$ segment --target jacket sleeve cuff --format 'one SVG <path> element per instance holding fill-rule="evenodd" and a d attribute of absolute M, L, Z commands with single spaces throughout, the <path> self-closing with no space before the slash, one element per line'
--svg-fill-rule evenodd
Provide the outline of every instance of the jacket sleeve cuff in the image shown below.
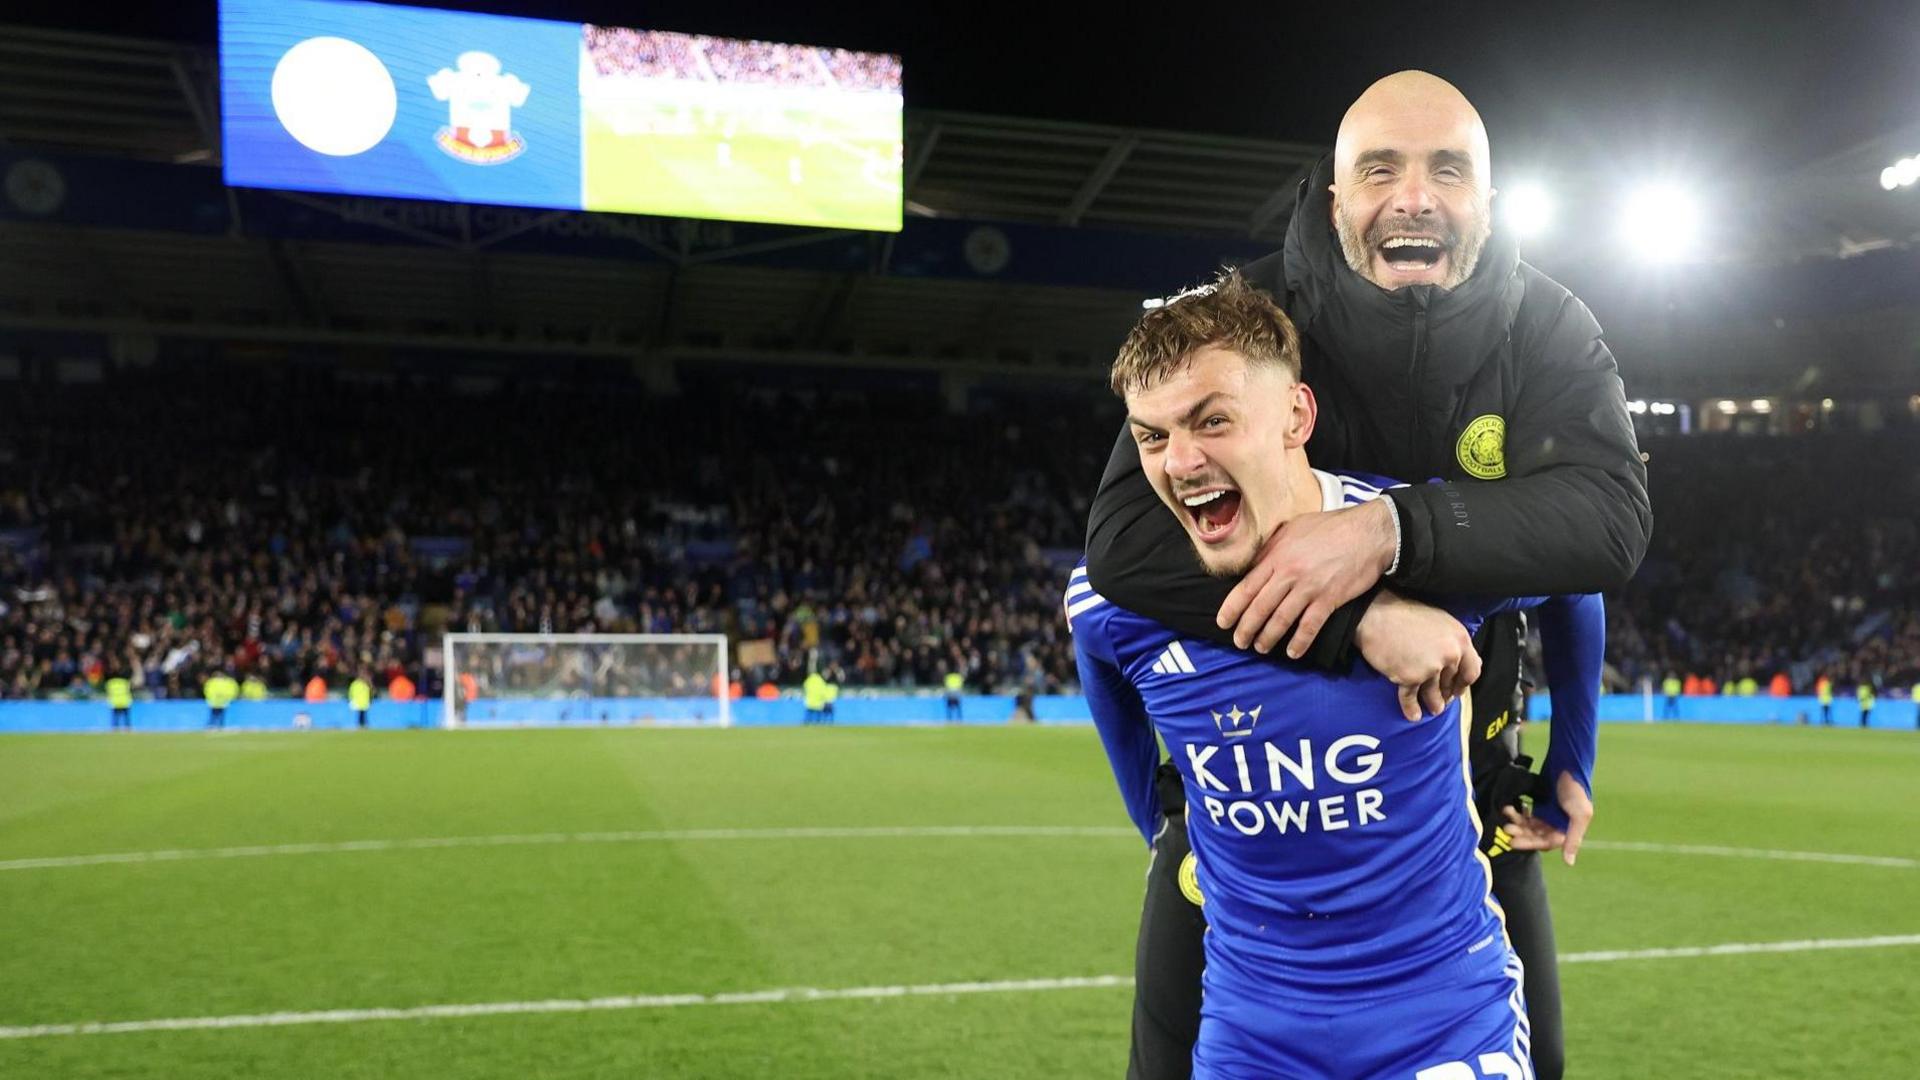
<path fill-rule="evenodd" d="M 1411 485 L 1387 490 L 1382 497 L 1389 501 L 1396 528 L 1396 553 L 1394 563 L 1385 576 L 1394 585 L 1418 587 L 1430 572 L 1433 543 L 1430 530 L 1431 515 L 1423 501 L 1430 493 L 1437 494 L 1442 485 Z"/>

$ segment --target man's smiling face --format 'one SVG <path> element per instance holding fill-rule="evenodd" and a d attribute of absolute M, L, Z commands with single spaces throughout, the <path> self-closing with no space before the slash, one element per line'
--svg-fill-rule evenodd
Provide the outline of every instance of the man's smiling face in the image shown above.
<path fill-rule="evenodd" d="M 1183 524 L 1205 568 L 1215 576 L 1234 577 L 1249 569 L 1267 536 L 1289 513 L 1287 478 L 1289 422 L 1303 389 L 1282 366 L 1252 364 L 1231 349 L 1208 345 L 1195 351 L 1165 380 L 1126 394 L 1130 428 L 1140 453 L 1142 468 L 1158 495 Z"/>
<path fill-rule="evenodd" d="M 1343 121 L 1336 144 L 1332 218 L 1347 264 L 1360 276 L 1388 291 L 1419 283 L 1453 289 L 1471 276 L 1490 233 L 1490 159 L 1484 127 L 1469 103 L 1450 84 L 1422 72 L 1404 72 L 1379 81 L 1356 101 Z"/>

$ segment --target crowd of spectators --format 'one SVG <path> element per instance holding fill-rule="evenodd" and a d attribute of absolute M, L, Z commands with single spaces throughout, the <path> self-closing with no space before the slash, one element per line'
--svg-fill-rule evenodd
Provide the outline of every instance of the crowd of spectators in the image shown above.
<path fill-rule="evenodd" d="M 1646 440 L 1656 524 L 1648 557 L 1630 586 L 1610 597 L 1608 657 L 1628 687 L 1691 676 L 1720 688 L 1752 679 L 1763 689 L 1783 674 L 1792 693 L 1809 694 L 1823 675 L 1844 694 L 1864 682 L 1879 692 L 1905 692 L 1920 679 L 1920 488 L 1920 439 L 1911 425 L 1874 432 L 1815 433 L 1790 437 L 1695 435 Z"/>
<path fill-rule="evenodd" d="M 820 50 L 836 84 L 841 88 L 899 93 L 902 89 L 903 70 L 900 58 L 894 54 L 861 52 L 835 48 Z"/>
<path fill-rule="evenodd" d="M 899 93 L 902 87 L 902 66 L 897 56 L 840 49 L 590 25 L 585 30 L 586 46 L 597 73 L 603 76 L 625 76 L 696 81 L 828 88 Z"/>
<path fill-rule="evenodd" d="M 849 687 L 934 688 L 953 670 L 974 690 L 1056 692 L 1075 682 L 1059 600 L 1118 413 L 1102 396 L 1007 401 L 955 415 L 931 389 L 778 390 L 724 382 L 690 384 L 679 398 L 649 398 L 634 384 L 510 385 L 456 394 L 445 381 L 353 381 L 330 367 L 262 369 L 172 363 L 93 386 L 23 385 L 0 396 L 0 697 L 97 694 L 107 676 L 124 674 L 151 696 L 192 697 L 217 669 L 295 695 L 317 675 L 336 689 L 358 674 L 383 685 L 400 675 L 437 694 L 443 632 L 710 632 L 730 637 L 743 685 L 791 687 L 816 668 Z M 1647 440 L 1656 523 L 1652 548 L 1636 580 L 1609 598 L 1609 662 L 1616 687 L 1660 686 L 1668 675 L 1812 692 L 1816 679 L 1899 691 L 1920 675 L 1920 442 L 1910 429 L 1781 437 L 1689 436 Z"/>
<path fill-rule="evenodd" d="M 0 696 L 91 693 L 116 672 L 157 696 L 191 697 L 214 670 L 261 677 L 277 695 L 296 692 L 317 674 L 336 687 L 361 672 L 379 682 L 401 673 L 437 692 L 443 631 L 723 632 L 737 642 L 770 641 L 773 659 L 738 673 L 746 684 L 796 685 L 811 666 L 835 672 L 846 686 L 931 687 L 957 669 L 974 689 L 1054 691 L 1073 680 L 1059 600 L 1117 413 L 1004 402 L 990 411 L 951 416 L 932 391 L 748 392 L 732 386 L 691 387 L 680 399 L 648 399 L 635 386 L 501 387 L 491 394 L 452 396 L 446 386 L 343 383 L 326 370 L 276 374 L 170 365 L 153 374 L 119 374 L 105 387 L 25 387 L 0 402 L 0 581 L 12 583 L 0 597 Z"/>
<path fill-rule="evenodd" d="M 688 34 L 586 25 L 585 30 L 586 47 L 597 73 L 604 76 L 624 76 L 711 81 L 711 72 L 705 69 L 699 54 L 699 38 Z"/>
<path fill-rule="evenodd" d="M 818 50 L 812 47 L 779 43 L 711 38 L 704 38 L 702 50 L 718 81 L 787 86 L 831 86 L 833 81 Z"/>

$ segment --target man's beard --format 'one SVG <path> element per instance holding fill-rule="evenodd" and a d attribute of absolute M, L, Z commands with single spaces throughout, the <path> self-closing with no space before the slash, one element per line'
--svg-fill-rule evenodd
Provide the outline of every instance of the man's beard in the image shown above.
<path fill-rule="evenodd" d="M 1377 285 L 1382 285 L 1373 275 L 1373 261 L 1381 243 L 1395 235 L 1429 235 L 1442 244 L 1448 257 L 1448 275 L 1438 284 L 1441 289 L 1453 289 L 1471 277 L 1490 235 L 1490 211 L 1487 200 L 1475 199 L 1464 235 L 1443 224 L 1438 230 L 1408 228 L 1404 220 L 1382 215 L 1363 237 L 1343 207 L 1335 208 L 1335 225 L 1345 261 L 1356 274 Z"/>
<path fill-rule="evenodd" d="M 1217 565 L 1207 560 L 1201 553 L 1199 540 L 1192 541 L 1196 558 L 1202 568 L 1209 576 L 1224 580 L 1236 580 L 1246 575 L 1258 561 L 1259 552 L 1264 551 L 1269 535 L 1256 535 L 1254 544 L 1247 555 L 1231 563 Z"/>

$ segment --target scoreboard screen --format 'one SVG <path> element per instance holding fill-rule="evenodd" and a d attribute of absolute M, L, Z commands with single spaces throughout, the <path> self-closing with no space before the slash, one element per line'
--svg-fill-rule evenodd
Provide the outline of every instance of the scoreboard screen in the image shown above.
<path fill-rule="evenodd" d="M 224 180 L 237 186 L 890 231 L 902 223 L 902 68 L 898 57 L 886 54 L 340 0 L 222 0 L 219 10 Z"/>

